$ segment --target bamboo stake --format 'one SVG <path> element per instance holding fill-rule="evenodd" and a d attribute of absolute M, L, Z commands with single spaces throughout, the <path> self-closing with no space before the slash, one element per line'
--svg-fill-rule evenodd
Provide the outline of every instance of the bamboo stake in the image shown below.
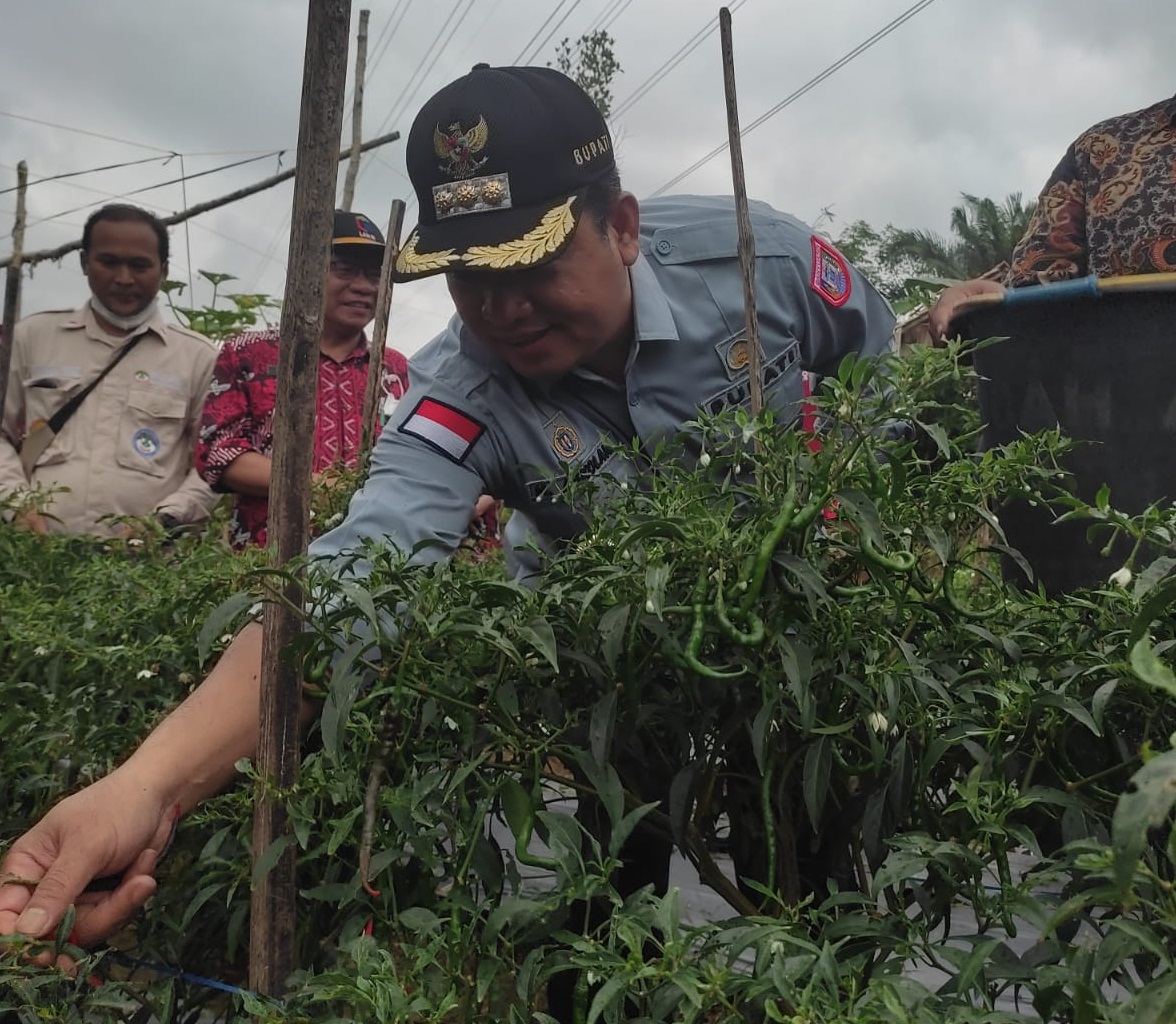
<path fill-rule="evenodd" d="M 204 213 L 273 187 L 295 177 L 298 170 L 296 166 L 216 199 L 197 204 L 188 209 L 161 219 L 163 226 L 172 226 Z M 53 248 L 24 254 L 23 263 L 33 264 L 48 260 L 60 259 L 64 255 L 81 248 L 81 239 Z M 366 152 L 399 139 L 400 133 L 396 131 L 379 136 L 360 146 L 360 153 Z M 349 150 L 342 150 L 337 154 L 336 163 L 341 162 L 349 156 Z M 0 268 L 7 267 L 12 260 L 11 256 L 0 259 Z"/>
<path fill-rule="evenodd" d="M 298 172 L 294 189 L 286 288 L 282 311 L 268 528 L 274 565 L 285 565 L 305 552 L 309 526 L 309 503 L 319 350 L 338 164 L 334 154 L 340 131 L 347 64 L 350 0 L 310 0 L 298 141 Z M 263 632 L 258 759 L 259 781 L 256 791 L 253 842 L 255 863 L 289 833 L 281 796 L 296 780 L 300 749 L 299 714 L 301 689 L 298 666 L 279 656 L 299 633 L 303 592 L 301 577 L 282 582 L 280 599 L 267 602 Z M 254 881 L 250 920 L 250 985 L 256 990 L 277 998 L 295 963 L 295 850 L 287 845 L 272 868 Z"/>
<path fill-rule="evenodd" d="M 359 167 L 360 147 L 362 135 L 362 115 L 364 82 L 366 68 L 369 10 L 360 10 L 357 38 L 356 59 L 354 77 L 350 155 L 345 177 L 341 208 L 347 210 L 351 210 L 354 196 L 354 191 Z"/>
<path fill-rule="evenodd" d="M 383 365 L 393 286 L 391 274 L 399 248 L 406 203 L 400 199 L 394 199 L 391 204 L 386 239 L 386 245 L 376 303 L 376 309 L 370 351 L 369 373 L 366 383 L 362 422 L 363 426 L 362 450 L 367 452 L 374 443 L 379 422 L 380 408 L 379 399 L 383 374 Z"/>
<path fill-rule="evenodd" d="M 745 323 L 749 357 L 750 409 L 753 416 L 758 416 L 763 404 L 761 355 L 755 294 L 755 243 L 749 217 L 735 85 L 730 9 L 723 7 L 719 11 L 721 44 L 729 139 L 738 230 L 738 249 L 744 289 Z"/>
<path fill-rule="evenodd" d="M 2 422 L 14 341 L 14 330 L 20 315 L 20 297 L 22 278 L 22 259 L 26 214 L 26 198 L 28 175 L 27 163 L 23 160 L 18 163 L 17 176 L 16 208 L 13 231 L 13 257 L 7 268 L 4 297 L 2 328 L 0 335 L 0 422 Z"/>

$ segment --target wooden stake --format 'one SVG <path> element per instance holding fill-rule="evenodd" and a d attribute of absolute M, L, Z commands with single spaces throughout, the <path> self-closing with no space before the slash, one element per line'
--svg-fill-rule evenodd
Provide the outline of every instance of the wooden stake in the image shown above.
<path fill-rule="evenodd" d="M 2 422 L 13 348 L 15 326 L 20 317 L 20 297 L 22 278 L 22 261 L 26 213 L 26 199 L 28 170 L 26 161 L 19 161 L 17 169 L 17 181 L 16 208 L 13 231 L 13 254 L 7 267 L 3 309 L 2 332 L 0 336 L 0 422 Z"/>
<path fill-rule="evenodd" d="M 298 170 L 297 166 L 212 200 L 197 204 L 186 210 L 160 219 L 163 226 L 172 226 L 204 213 L 273 187 L 295 177 Z M 80 249 L 82 241 L 78 239 L 53 249 L 41 250 L 23 255 L 23 262 L 29 264 L 58 259 L 72 251 Z M 360 153 L 365 152 L 400 139 L 400 132 L 394 131 L 378 137 L 360 146 Z M 348 158 L 349 149 L 338 152 L 336 163 Z M 12 256 L 0 259 L 0 269 L 10 265 Z"/>
<path fill-rule="evenodd" d="M 738 226 L 738 248 L 744 288 L 746 337 L 748 346 L 750 391 L 750 408 L 753 416 L 758 416 L 763 404 L 761 355 L 755 294 L 755 243 L 749 216 L 737 105 L 731 29 L 731 15 L 728 8 L 724 7 L 719 11 L 722 58 L 735 203 Z"/>
<path fill-rule="evenodd" d="M 386 247 L 377 296 L 376 307 L 370 350 L 370 360 L 363 407 L 363 430 L 362 447 L 365 452 L 373 445 L 381 412 L 380 394 L 393 284 L 391 274 L 399 248 L 406 203 L 400 199 L 394 199 L 391 204 L 388 226 L 386 234 Z"/>
<path fill-rule="evenodd" d="M 364 81 L 366 70 L 368 24 L 370 11 L 365 9 L 360 11 L 358 28 L 353 93 L 351 139 L 349 160 L 346 172 L 341 204 L 342 209 L 351 210 L 358 171 L 362 133 L 362 116 Z"/>
<path fill-rule="evenodd" d="M 338 164 L 335 154 L 341 127 L 350 16 L 350 0 L 308 0 L 309 9 L 297 157 L 286 288 L 281 321 L 268 530 L 273 564 L 280 566 L 305 553 L 309 524 L 309 504 L 319 351 Z M 263 628 L 258 771 L 253 838 L 254 863 L 288 834 L 285 810 L 273 790 L 286 791 L 295 783 L 300 753 L 299 712 L 301 688 L 298 667 L 280 656 L 301 629 L 302 580 L 294 579 L 281 585 L 281 600 L 267 602 Z M 277 998 L 295 964 L 295 850 L 287 845 L 273 867 L 253 883 L 250 923 L 250 986 L 255 990 Z"/>

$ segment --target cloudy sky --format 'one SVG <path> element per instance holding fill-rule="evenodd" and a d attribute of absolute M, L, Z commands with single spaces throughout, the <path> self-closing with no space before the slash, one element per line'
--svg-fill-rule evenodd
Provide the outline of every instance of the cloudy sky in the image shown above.
<path fill-rule="evenodd" d="M 1176 93 L 1170 48 L 1176 35 L 1176 3 L 1160 0 L 730 0 L 741 124 L 763 121 L 742 140 L 749 193 L 835 233 L 854 219 L 946 232 L 950 210 L 962 192 L 998 198 L 1016 190 L 1034 196 L 1074 135 L 1096 121 Z M 121 196 L 166 215 L 249 184 L 293 164 L 307 14 L 305 0 L 42 0 L 5 4 L 0 47 L 0 256 L 10 251 L 17 161 L 27 160 L 32 180 L 141 160 L 131 167 L 73 176 L 29 188 L 26 248 L 34 251 L 77 239 L 88 210 Z M 551 63 L 558 41 L 604 27 L 612 34 L 622 71 L 615 80 L 613 130 L 625 185 L 641 197 L 658 191 L 726 141 L 717 4 L 697 0 L 354 0 L 353 22 L 362 6 L 371 10 L 364 136 L 407 129 L 422 100 L 476 63 Z M 234 274 L 231 290 L 282 294 L 292 189 L 288 183 L 173 228 L 172 277 L 193 281 L 197 305 L 210 297 L 200 269 Z M 397 288 L 393 302 L 392 343 L 409 353 L 442 327 L 449 311 L 443 283 L 432 281 Z M 391 199 L 410 195 L 400 142 L 364 158 L 353 206 L 385 224 Z M 42 263 L 26 283 L 23 312 L 78 305 L 87 293 L 74 254 L 60 265 Z M 672 186 L 675 192 L 730 193 L 730 159 L 724 151 Z M 790 103 L 786 100 L 904 15 L 908 19 Z"/>

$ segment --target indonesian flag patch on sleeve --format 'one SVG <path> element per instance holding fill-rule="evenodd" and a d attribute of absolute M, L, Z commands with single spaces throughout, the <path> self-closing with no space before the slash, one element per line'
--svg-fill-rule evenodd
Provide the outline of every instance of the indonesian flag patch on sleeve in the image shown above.
<path fill-rule="evenodd" d="M 834 247 L 822 239 L 814 235 L 811 239 L 813 253 L 811 284 L 812 289 L 831 305 L 840 307 L 849 299 L 851 290 L 851 280 L 848 266 L 844 258 Z"/>
<path fill-rule="evenodd" d="M 399 432 L 419 438 L 457 463 L 462 463 L 485 430 L 483 424 L 451 406 L 433 398 L 425 397 L 420 400 L 412 412 L 399 427 Z"/>

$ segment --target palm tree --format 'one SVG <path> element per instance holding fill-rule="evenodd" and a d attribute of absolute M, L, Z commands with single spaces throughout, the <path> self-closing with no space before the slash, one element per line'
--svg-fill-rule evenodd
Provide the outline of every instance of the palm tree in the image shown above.
<path fill-rule="evenodd" d="M 954 238 L 947 240 L 934 232 L 922 230 L 897 230 L 888 241 L 885 257 L 896 262 L 904 258 L 941 277 L 962 280 L 978 277 L 1008 258 L 1026 230 L 1034 209 L 1034 204 L 1022 202 L 1022 193 L 1016 192 L 1007 196 L 1001 205 L 991 199 L 962 194 L 963 204 L 952 208 L 950 223 Z"/>

